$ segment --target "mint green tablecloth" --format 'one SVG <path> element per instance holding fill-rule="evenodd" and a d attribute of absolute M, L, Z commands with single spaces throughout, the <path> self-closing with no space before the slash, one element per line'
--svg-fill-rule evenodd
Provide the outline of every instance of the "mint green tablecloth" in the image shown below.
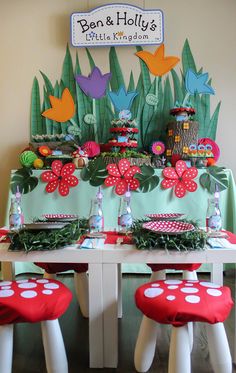
<path fill-rule="evenodd" d="M 41 217 L 44 213 L 63 213 L 78 214 L 82 217 L 88 217 L 90 208 L 91 199 L 95 197 L 98 188 L 93 187 L 87 182 L 80 180 L 78 186 L 70 189 L 70 194 L 66 197 L 60 196 L 57 191 L 48 195 L 45 191 L 46 184 L 39 181 L 39 185 L 31 192 L 22 196 L 22 206 L 25 217 L 25 222 L 31 222 L 33 218 Z M 132 198 L 131 205 L 134 218 L 141 218 L 148 213 L 159 213 L 176 212 L 186 214 L 187 218 L 197 220 L 201 226 L 205 226 L 205 222 L 208 198 L 210 197 L 209 193 L 201 187 L 198 182 L 198 188 L 196 192 L 187 194 L 184 198 L 180 199 L 175 196 L 172 189 L 164 190 L 159 186 L 150 193 L 132 193 Z M 227 175 L 229 182 L 229 188 L 220 193 L 220 205 L 223 221 L 223 228 L 236 233 L 236 188 L 231 170 L 226 170 Z M 104 188 L 104 194 L 103 205 L 105 229 L 117 228 L 117 217 L 120 197 L 115 194 L 112 188 Z M 132 266 L 124 266 L 125 271 L 134 272 L 145 269 L 134 265 Z M 18 266 L 17 271 L 29 271 L 24 263 L 22 268 Z M 156 173 L 162 180 L 162 170 L 157 169 Z M 42 171 L 35 169 L 34 174 L 39 177 Z M 200 169 L 197 182 L 201 174 L 206 170 Z M 80 171 L 76 170 L 75 175 L 79 178 Z M 9 202 L 11 195 L 9 193 Z"/>

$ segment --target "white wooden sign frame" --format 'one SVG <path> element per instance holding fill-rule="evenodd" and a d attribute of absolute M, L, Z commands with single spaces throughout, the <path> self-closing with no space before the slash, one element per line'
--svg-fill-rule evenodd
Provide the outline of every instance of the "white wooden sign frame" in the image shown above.
<path fill-rule="evenodd" d="M 108 4 L 94 9 L 89 12 L 76 12 L 71 15 L 71 44 L 75 47 L 119 46 L 162 44 L 164 40 L 164 19 L 163 12 L 158 9 L 149 9 L 145 10 L 135 6 L 127 4 Z"/>

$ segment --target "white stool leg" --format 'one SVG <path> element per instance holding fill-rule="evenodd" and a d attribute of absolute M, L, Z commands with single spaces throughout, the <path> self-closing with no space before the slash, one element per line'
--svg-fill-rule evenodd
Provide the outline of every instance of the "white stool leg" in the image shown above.
<path fill-rule="evenodd" d="M 181 327 L 172 327 L 170 346 L 169 356 L 168 373 L 191 373 L 191 369 L 190 350 L 188 326 L 187 324 Z"/>
<path fill-rule="evenodd" d="M 197 274 L 196 271 L 192 271 L 184 270 L 183 273 L 183 279 L 186 280 L 198 280 Z"/>
<path fill-rule="evenodd" d="M 74 282 L 77 300 L 79 304 L 81 311 L 82 315 L 87 318 L 89 317 L 89 299 L 88 280 L 88 276 L 86 272 L 80 273 L 76 273 L 75 271 L 74 276 Z"/>
<path fill-rule="evenodd" d="M 41 321 L 41 326 L 43 342 L 47 371 L 49 373 L 68 373 L 68 366 L 66 354 L 63 339 L 60 328 L 59 324 L 58 319 L 54 320 Z"/>
<path fill-rule="evenodd" d="M 120 262 L 117 266 L 118 286 L 118 318 L 122 318 L 123 314 L 123 310 L 122 297 L 122 268 Z"/>
<path fill-rule="evenodd" d="M 146 372 L 150 367 L 152 363 L 154 357 L 156 345 L 157 337 L 157 328 L 158 324 L 154 321 L 145 316 L 143 316 L 139 331 L 138 337 L 136 343 L 134 357 L 134 363 L 136 371 L 141 372 Z"/>
<path fill-rule="evenodd" d="M 223 323 L 217 323 L 215 324 L 206 324 L 206 329 L 208 342 L 208 346 L 210 355 L 211 362 L 214 372 L 215 373 L 232 373 L 232 361 L 230 352 L 228 342 Z"/>
<path fill-rule="evenodd" d="M 46 279 L 56 279 L 56 274 L 52 274 L 48 273 L 45 271 L 43 277 Z"/>
<path fill-rule="evenodd" d="M 166 271 L 164 270 L 161 270 L 157 271 L 153 271 L 150 278 L 150 282 L 155 281 L 161 280 L 165 280 L 166 278 Z"/>
<path fill-rule="evenodd" d="M 13 344 L 13 324 L 6 324 L 8 325 L 4 325 L 0 326 L 0 372 L 5 373 L 11 373 L 12 371 L 12 364 Z"/>

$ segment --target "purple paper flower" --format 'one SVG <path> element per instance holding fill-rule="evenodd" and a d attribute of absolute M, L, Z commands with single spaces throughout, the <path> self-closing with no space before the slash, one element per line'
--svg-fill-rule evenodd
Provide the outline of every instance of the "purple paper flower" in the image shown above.
<path fill-rule="evenodd" d="M 103 75 L 98 67 L 94 67 L 91 73 L 86 77 L 82 75 L 78 75 L 76 76 L 76 80 L 80 87 L 83 92 L 87 95 L 95 99 L 99 99 L 105 95 L 106 91 L 107 84 L 111 77 L 111 73 L 108 73 Z"/>

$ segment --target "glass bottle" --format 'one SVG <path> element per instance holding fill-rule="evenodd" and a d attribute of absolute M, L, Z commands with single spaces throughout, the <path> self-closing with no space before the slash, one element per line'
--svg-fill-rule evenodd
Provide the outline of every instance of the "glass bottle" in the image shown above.
<path fill-rule="evenodd" d="M 103 196 L 101 191 L 99 187 L 99 190 L 97 194 L 95 199 L 92 199 L 91 203 L 91 207 L 89 217 L 89 229 L 91 233 L 98 232 L 100 232 L 104 230 L 104 220 L 102 206 L 102 200 Z"/>
<path fill-rule="evenodd" d="M 210 232 L 214 231 L 212 232 L 220 231 L 222 228 L 222 222 L 221 213 L 219 205 L 219 199 L 214 197 L 215 198 L 209 198 L 208 201 L 208 206 L 206 219 L 206 223 L 207 231 Z"/>
<path fill-rule="evenodd" d="M 129 191 L 128 191 L 122 199 L 121 197 L 119 210 L 118 217 L 118 226 L 119 232 L 124 233 L 125 233 L 129 230 L 132 225 L 133 221 L 131 208 L 130 204 L 131 200 L 131 195 Z"/>
<path fill-rule="evenodd" d="M 18 230 L 22 228 L 24 223 L 24 217 L 21 206 L 21 199 L 15 196 L 11 198 L 11 202 L 9 214 L 9 226 L 10 230 Z"/>

